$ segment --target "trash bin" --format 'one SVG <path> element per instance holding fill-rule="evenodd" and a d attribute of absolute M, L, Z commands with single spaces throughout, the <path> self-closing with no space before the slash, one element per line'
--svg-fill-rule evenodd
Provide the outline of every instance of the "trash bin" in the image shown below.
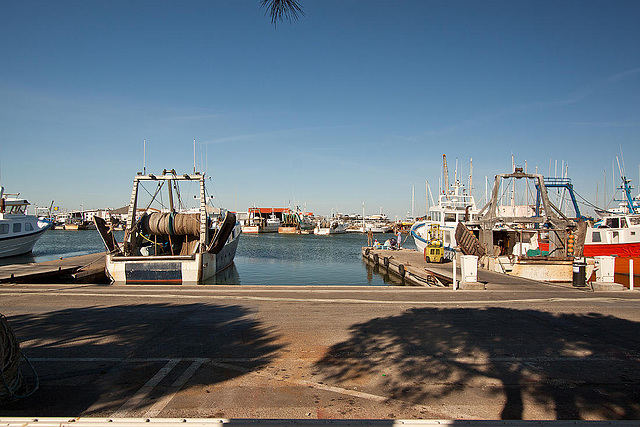
<path fill-rule="evenodd" d="M 586 261 L 582 258 L 576 258 L 573 263 L 573 270 L 572 283 L 574 287 L 586 287 Z"/>

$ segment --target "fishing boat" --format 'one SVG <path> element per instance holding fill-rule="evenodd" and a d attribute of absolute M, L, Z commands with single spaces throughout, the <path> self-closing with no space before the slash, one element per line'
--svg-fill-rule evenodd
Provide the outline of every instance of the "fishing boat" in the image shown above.
<path fill-rule="evenodd" d="M 622 191 L 624 198 L 618 207 L 610 210 L 595 210 L 600 219 L 596 221 L 588 228 L 585 244 L 585 256 L 606 256 L 613 255 L 626 258 L 635 257 L 640 257 L 640 208 L 637 198 L 632 197 L 631 192 L 633 188 L 631 181 L 621 174 L 622 184 L 618 189 Z"/>
<path fill-rule="evenodd" d="M 446 155 L 443 154 L 442 170 L 443 174 L 443 188 L 440 192 L 437 203 L 429 207 L 426 219 L 415 221 L 409 232 L 413 238 L 419 252 L 423 254 L 426 249 L 436 237 L 431 235 L 431 230 L 439 229 L 437 239 L 441 241 L 444 252 L 444 259 L 451 260 L 455 257 L 456 239 L 456 228 L 458 223 L 475 219 L 479 211 L 473 196 L 466 193 L 464 186 L 459 180 L 456 166 L 453 182 L 450 186 Z"/>
<path fill-rule="evenodd" d="M 304 212 L 297 206 L 294 211 L 286 212 L 282 213 L 282 220 L 281 224 L 278 228 L 278 234 L 313 234 L 314 230 L 314 225 L 311 218 L 312 213 Z"/>
<path fill-rule="evenodd" d="M 179 175 L 173 170 L 164 169 L 161 175 L 147 174 L 138 174 L 134 179 L 123 244 L 117 243 L 105 220 L 99 217 L 93 218 L 106 248 L 106 272 L 114 283 L 163 283 L 186 284 L 206 282 L 220 272 L 232 265 L 242 228 L 233 212 L 217 210 L 207 204 L 204 174 L 198 173 Z M 199 201 L 197 207 L 189 209 L 184 204 L 180 194 L 187 194 L 195 185 L 194 198 Z M 149 209 L 154 202 L 163 207 L 160 211 L 153 211 Z M 141 198 L 146 194 L 151 196 L 144 209 Z"/>
<path fill-rule="evenodd" d="M 593 258 L 582 258 L 587 224 L 583 219 L 567 217 L 550 201 L 544 177 L 539 174 L 530 174 L 523 172 L 523 168 L 515 167 L 514 172 L 496 175 L 490 201 L 479 212 L 476 219 L 459 223 L 456 232 L 456 238 L 462 253 L 480 257 L 479 266 L 489 270 L 530 279 L 551 282 L 571 282 L 576 258 L 585 264 L 586 278 L 590 277 L 595 265 Z M 512 188 L 514 192 L 518 180 L 524 188 L 535 188 L 537 193 L 536 198 L 539 202 L 533 210 L 521 209 L 513 209 L 514 205 L 504 207 L 500 202 L 505 189 Z"/>
<path fill-rule="evenodd" d="M 344 234 L 347 229 L 347 225 L 343 222 L 336 220 L 322 220 L 317 223 L 314 230 L 314 234 L 319 235 L 323 235 Z"/>
<path fill-rule="evenodd" d="M 633 187 L 630 180 L 625 177 L 620 168 L 622 183 L 618 190 L 622 191 L 623 197 L 618 206 L 610 210 L 596 209 L 595 211 L 599 219 L 588 226 L 585 240 L 584 255 L 592 257 L 597 256 L 615 256 L 615 273 L 622 276 L 620 280 L 628 283 L 630 271 L 629 266 L 629 261 L 634 260 L 634 277 L 638 270 L 640 263 L 640 198 L 632 196 L 631 191 Z"/>
<path fill-rule="evenodd" d="M 464 186 L 456 179 L 451 187 L 439 195 L 437 205 L 431 206 L 429 210 L 428 219 L 416 221 L 410 229 L 410 233 L 413 237 L 418 250 L 423 254 L 425 249 L 434 238 L 430 235 L 431 225 L 438 225 L 443 240 L 444 254 L 445 259 L 452 260 L 455 255 L 455 248 L 457 245 L 455 234 L 457 224 L 462 221 L 467 221 L 475 219 L 479 211 L 473 196 L 465 193 Z"/>
<path fill-rule="evenodd" d="M 246 223 L 242 227 L 242 232 L 251 234 L 266 233 L 276 233 L 282 222 L 277 216 L 275 212 L 276 208 L 258 208 L 254 206 L 248 210 L 249 217 Z M 278 210 L 281 216 L 285 210 L 280 208 Z"/>
<path fill-rule="evenodd" d="M 19 193 L 15 194 L 9 194 L 4 192 L 4 187 L 0 187 L 0 258 L 25 254 L 31 252 L 35 244 L 45 231 L 51 227 L 52 223 L 44 219 L 40 219 L 36 216 L 27 214 L 27 207 L 31 204 L 25 199 L 19 197 Z"/>

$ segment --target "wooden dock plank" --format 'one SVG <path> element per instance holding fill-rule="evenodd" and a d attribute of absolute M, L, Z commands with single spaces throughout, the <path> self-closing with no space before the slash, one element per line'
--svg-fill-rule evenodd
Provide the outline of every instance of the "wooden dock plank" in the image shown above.
<path fill-rule="evenodd" d="M 46 278 L 53 278 L 67 276 L 76 273 L 81 275 L 93 275 L 101 270 L 104 271 L 104 265 L 105 253 L 94 253 L 85 255 L 66 258 L 39 263 L 15 264 L 0 266 L 0 282 L 13 282 L 36 281 L 42 280 Z"/>

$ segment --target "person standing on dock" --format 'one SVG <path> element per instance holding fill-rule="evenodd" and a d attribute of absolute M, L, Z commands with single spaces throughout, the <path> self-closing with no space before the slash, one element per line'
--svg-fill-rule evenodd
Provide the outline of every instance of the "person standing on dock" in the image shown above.
<path fill-rule="evenodd" d="M 371 247 L 373 244 L 373 233 L 370 227 L 367 232 L 368 242 L 368 247 Z"/>
<path fill-rule="evenodd" d="M 401 247 L 402 239 L 402 234 L 400 229 L 399 228 L 397 235 L 397 245 L 398 251 Z"/>

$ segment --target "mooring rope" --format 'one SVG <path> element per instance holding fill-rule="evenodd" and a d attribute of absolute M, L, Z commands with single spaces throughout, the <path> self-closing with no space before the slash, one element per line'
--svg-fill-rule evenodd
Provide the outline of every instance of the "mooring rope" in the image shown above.
<path fill-rule="evenodd" d="M 19 343 L 14 333 L 5 316 L 0 313 L 0 376 L 1 380 L 0 393 L 0 403 L 30 396 L 39 388 L 39 379 L 32 364 L 21 351 Z M 25 384 L 20 367 L 21 358 L 24 358 L 31 369 L 35 377 L 35 383 L 32 390 Z"/>

